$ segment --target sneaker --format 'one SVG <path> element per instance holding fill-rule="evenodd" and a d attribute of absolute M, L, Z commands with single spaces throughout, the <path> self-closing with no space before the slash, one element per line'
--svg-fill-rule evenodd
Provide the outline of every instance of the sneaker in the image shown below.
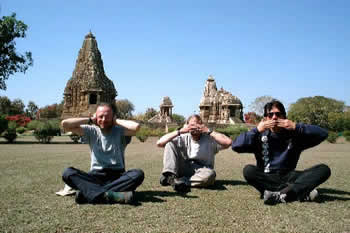
<path fill-rule="evenodd" d="M 314 201 L 319 195 L 317 190 L 315 189 L 313 189 L 309 194 L 309 196 L 308 194 L 304 200 L 305 201 Z"/>
<path fill-rule="evenodd" d="M 75 190 L 66 184 L 65 184 L 64 188 L 57 192 L 56 191 L 56 195 L 62 196 L 66 196 L 73 195 L 76 193 L 76 190 Z"/>
<path fill-rule="evenodd" d="M 269 205 L 274 205 L 280 203 L 286 203 L 285 198 L 286 198 L 286 194 L 282 194 L 279 192 L 274 192 L 266 190 L 264 192 L 264 204 Z"/>
<path fill-rule="evenodd" d="M 182 178 L 175 178 L 173 183 L 172 186 L 175 191 L 183 193 L 186 193 L 191 191 L 190 185 L 191 187 L 191 185 L 188 179 L 184 177 L 180 177 Z"/>
<path fill-rule="evenodd" d="M 168 186 L 172 184 L 174 179 L 175 179 L 175 175 L 170 173 L 163 173 L 165 174 L 161 174 L 160 179 L 160 184 L 163 186 Z"/>
<path fill-rule="evenodd" d="M 78 204 L 85 204 L 89 202 L 87 200 L 80 191 L 77 191 L 75 197 L 75 202 Z"/>
<path fill-rule="evenodd" d="M 133 197 L 134 192 L 132 191 L 120 192 L 108 191 L 104 193 L 104 198 L 107 203 L 112 204 L 118 203 L 123 204 L 129 204 L 133 202 Z"/>

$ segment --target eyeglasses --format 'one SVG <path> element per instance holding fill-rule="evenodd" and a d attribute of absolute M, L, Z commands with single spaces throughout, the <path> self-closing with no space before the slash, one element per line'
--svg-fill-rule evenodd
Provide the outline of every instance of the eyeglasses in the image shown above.
<path fill-rule="evenodd" d="M 267 112 L 267 117 L 270 118 L 272 118 L 275 114 L 276 116 L 276 117 L 280 118 L 284 115 L 280 112 L 269 112 L 268 114 Z"/>

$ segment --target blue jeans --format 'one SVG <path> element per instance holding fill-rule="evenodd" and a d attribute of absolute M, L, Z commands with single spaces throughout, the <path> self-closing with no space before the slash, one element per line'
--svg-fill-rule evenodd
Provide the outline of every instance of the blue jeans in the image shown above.
<path fill-rule="evenodd" d="M 84 196 L 88 203 L 99 203 L 99 196 L 108 191 L 120 192 L 123 191 L 134 191 L 140 185 L 141 185 L 144 179 L 144 172 L 139 169 L 133 169 L 126 171 L 115 171 L 110 169 L 96 170 L 92 170 L 87 173 L 78 169 L 72 167 L 68 167 L 64 172 L 62 178 L 64 182 L 73 188 L 80 191 L 82 196 Z"/>

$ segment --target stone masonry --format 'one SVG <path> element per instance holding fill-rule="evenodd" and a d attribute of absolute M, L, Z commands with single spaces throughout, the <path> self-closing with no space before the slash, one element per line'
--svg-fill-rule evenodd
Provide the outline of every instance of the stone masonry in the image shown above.
<path fill-rule="evenodd" d="M 104 71 L 103 63 L 100 52 L 97 45 L 97 42 L 94 35 L 90 32 L 85 37 L 82 48 L 80 50 L 72 76 L 67 83 L 64 92 L 64 103 L 63 112 L 61 118 L 64 119 L 71 117 L 80 117 L 95 113 L 98 103 L 105 102 L 114 103 L 117 92 L 113 83 L 106 75 Z"/>

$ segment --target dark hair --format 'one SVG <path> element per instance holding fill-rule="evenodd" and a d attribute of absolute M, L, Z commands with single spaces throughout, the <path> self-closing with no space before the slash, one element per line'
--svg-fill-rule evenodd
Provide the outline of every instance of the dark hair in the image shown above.
<path fill-rule="evenodd" d="M 186 122 L 187 125 L 191 119 L 194 118 L 198 121 L 199 121 L 200 125 L 201 124 L 203 123 L 201 118 L 198 114 L 194 114 L 194 115 L 189 116 Z"/>
<path fill-rule="evenodd" d="M 269 112 L 270 112 L 273 107 L 275 107 L 281 112 L 285 119 L 286 117 L 286 112 L 283 104 L 279 101 L 275 99 L 273 100 L 272 101 L 267 103 L 264 107 L 264 117 L 266 117 Z"/>
<path fill-rule="evenodd" d="M 100 102 L 102 103 L 98 104 L 98 107 L 102 107 L 104 106 L 108 107 L 112 110 L 113 116 L 116 116 L 117 112 L 117 108 L 115 104 L 114 103 Z"/>

